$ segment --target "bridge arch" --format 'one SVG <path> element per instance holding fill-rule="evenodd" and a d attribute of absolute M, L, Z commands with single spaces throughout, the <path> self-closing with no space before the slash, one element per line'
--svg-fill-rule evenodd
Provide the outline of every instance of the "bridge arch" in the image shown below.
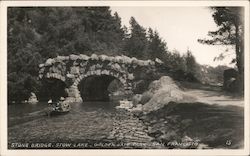
<path fill-rule="evenodd" d="M 154 71 L 156 67 L 159 63 L 157 61 L 147 60 L 139 60 L 135 58 L 131 58 L 123 55 L 121 56 L 114 56 L 98 55 L 92 54 L 91 56 L 83 55 L 84 54 L 76 55 L 72 54 L 68 56 L 58 56 L 55 58 L 50 58 L 43 64 L 39 64 L 39 79 L 48 79 L 52 78 L 60 80 L 66 84 L 66 91 L 68 95 L 66 99 L 72 101 L 82 101 L 81 94 L 78 85 L 85 80 L 95 76 L 94 80 L 99 81 L 97 77 L 101 77 L 107 80 L 108 83 L 111 79 L 115 79 L 119 80 L 124 87 L 126 94 L 131 94 L 136 86 L 136 82 L 144 78 L 145 76 L 141 77 L 140 75 L 146 74 L 148 73 L 144 71 Z M 141 71 L 144 74 L 140 74 Z M 92 83 L 95 81 L 91 81 Z"/>
<path fill-rule="evenodd" d="M 132 93 L 132 85 L 131 80 L 128 79 L 129 75 L 126 73 L 122 73 L 118 71 L 110 70 L 106 69 L 102 70 L 98 69 L 99 70 L 89 71 L 85 74 L 82 74 L 77 77 L 73 84 L 70 88 L 74 88 L 70 91 L 74 90 L 74 97 L 80 99 L 82 100 L 80 101 L 105 101 L 109 100 L 107 89 L 110 83 L 115 79 L 119 80 L 119 81 L 122 85 L 125 92 L 124 94 L 128 94 L 127 95 Z M 96 93 L 92 94 L 90 94 L 94 91 Z M 87 81 L 87 83 L 84 82 Z"/>
<path fill-rule="evenodd" d="M 74 81 L 73 86 L 78 86 L 81 81 L 86 78 L 92 76 L 99 76 L 104 75 L 111 76 L 119 80 L 123 85 L 123 86 L 127 88 L 127 87 L 131 87 L 131 83 L 129 83 L 128 76 L 128 74 L 122 74 L 116 71 L 107 70 L 105 69 L 106 70 L 101 70 L 89 71 L 85 74 L 80 75 L 77 79 L 76 77 L 75 83 Z"/>

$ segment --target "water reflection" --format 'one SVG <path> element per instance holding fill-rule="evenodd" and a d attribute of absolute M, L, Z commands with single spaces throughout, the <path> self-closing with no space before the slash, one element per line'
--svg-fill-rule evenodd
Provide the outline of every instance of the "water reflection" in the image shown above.
<path fill-rule="evenodd" d="M 38 102 L 36 105 L 28 104 L 27 103 L 23 104 L 14 104 L 8 105 L 8 127 L 12 126 L 30 121 L 43 117 L 46 117 L 46 108 L 48 108 L 48 104 L 45 102 Z M 115 105 L 116 107 L 118 105 L 118 101 L 103 102 L 97 101 L 99 102 L 92 102 L 72 103 L 71 105 L 71 109 L 67 116 L 68 116 L 68 121 L 73 120 L 73 115 L 76 114 L 80 114 L 84 113 L 91 112 L 98 114 L 107 114 L 114 113 L 115 109 Z"/>

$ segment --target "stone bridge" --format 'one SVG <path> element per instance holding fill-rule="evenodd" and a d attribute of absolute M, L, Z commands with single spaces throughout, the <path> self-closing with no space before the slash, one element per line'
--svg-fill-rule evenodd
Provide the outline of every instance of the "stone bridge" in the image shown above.
<path fill-rule="evenodd" d="M 137 82 L 148 77 L 152 76 L 157 66 L 163 63 L 158 59 L 154 60 L 139 60 L 135 58 L 131 58 L 123 55 L 114 57 L 110 56 L 92 54 L 91 56 L 83 55 L 84 54 L 76 55 L 73 54 L 68 56 L 58 56 L 55 58 L 50 58 L 43 64 L 39 64 L 39 78 L 44 81 L 55 80 L 59 80 L 64 86 L 63 90 L 65 90 L 66 95 L 66 99 L 73 102 L 97 100 L 109 100 L 107 89 L 109 85 L 114 79 L 118 80 L 122 85 L 124 90 L 124 94 L 129 97 L 134 91 L 137 86 Z"/>

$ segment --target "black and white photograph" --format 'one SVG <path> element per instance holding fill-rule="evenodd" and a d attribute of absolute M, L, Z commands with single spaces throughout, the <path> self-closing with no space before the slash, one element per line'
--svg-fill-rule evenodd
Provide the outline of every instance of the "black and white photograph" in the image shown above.
<path fill-rule="evenodd" d="M 6 136 L 0 140 L 5 143 L 6 151 L 27 151 L 35 150 L 39 151 L 50 150 L 57 151 L 68 150 L 75 151 L 98 150 L 129 151 L 133 150 L 176 151 L 188 150 L 189 152 L 217 150 L 246 150 L 249 145 L 249 128 L 248 124 L 249 110 L 249 42 L 249 1 L 239 1 L 235 3 L 216 4 L 192 2 L 193 5 L 168 4 L 168 2 L 141 2 L 124 5 L 120 2 L 114 3 L 87 3 L 81 2 L 74 4 L 52 3 L 36 3 L 32 6 L 32 1 L 24 4 L 20 2 L 1 5 L 5 16 L 5 34 L 6 46 L 5 53 L 2 58 L 6 60 L 0 72 L 6 71 L 4 75 L 5 92 L 6 96 L 5 103 L 1 103 L 1 112 L 5 112 L 4 124 L 0 125 L 6 128 Z"/>

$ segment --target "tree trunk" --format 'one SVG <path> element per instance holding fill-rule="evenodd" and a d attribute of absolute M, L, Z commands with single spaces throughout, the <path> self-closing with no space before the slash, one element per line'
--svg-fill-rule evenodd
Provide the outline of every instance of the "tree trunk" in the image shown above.
<path fill-rule="evenodd" d="M 240 93 L 243 93 L 244 89 L 244 43 L 239 34 L 239 25 L 237 24 L 235 24 L 236 32 L 235 31 L 236 39 L 235 47 L 236 53 L 236 59 L 237 63 L 236 63 L 238 70 L 238 81 L 237 79 L 239 87 L 239 89 L 238 87 Z M 243 36 L 242 37 L 243 39 Z"/>

